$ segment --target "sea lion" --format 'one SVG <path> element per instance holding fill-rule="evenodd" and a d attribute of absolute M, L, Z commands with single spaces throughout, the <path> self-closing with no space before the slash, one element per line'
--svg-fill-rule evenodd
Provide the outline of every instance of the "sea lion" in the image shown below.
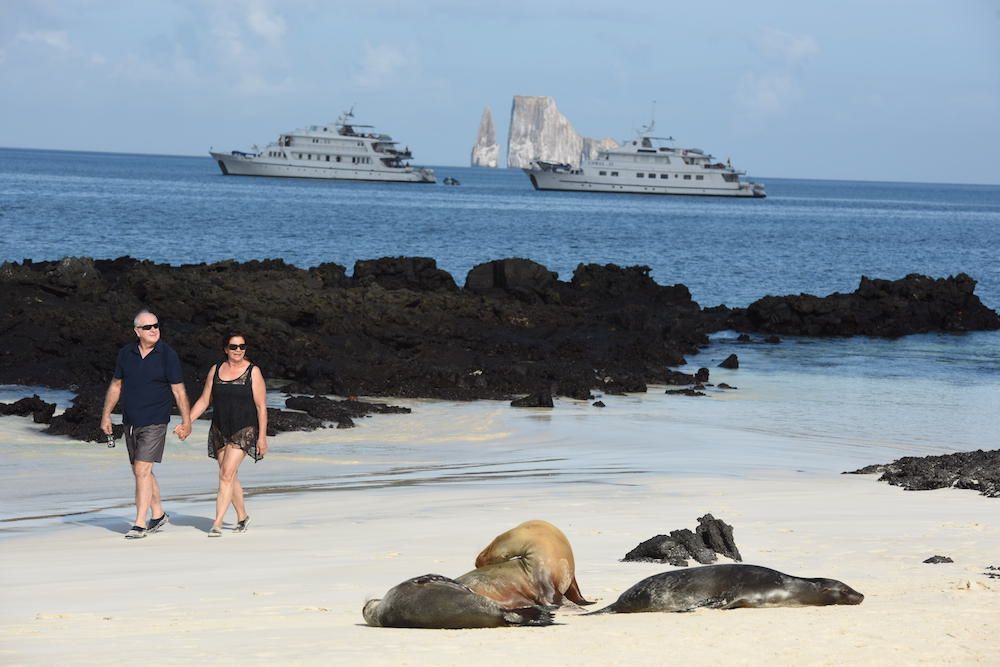
<path fill-rule="evenodd" d="M 746 607 L 818 606 L 840 604 L 853 605 L 862 603 L 864 596 L 842 582 L 825 578 L 802 578 L 785 574 L 762 566 L 739 564 L 722 564 L 665 572 L 644 579 L 622 593 L 616 602 L 592 613 L 684 612 L 703 607 L 728 609 Z"/>
<path fill-rule="evenodd" d="M 564 598 L 580 605 L 593 604 L 583 597 L 575 577 L 575 561 L 569 541 L 559 529 L 550 523 L 540 520 L 529 520 L 496 537 L 475 559 L 476 569 L 456 578 L 460 583 L 508 608 L 513 608 L 531 605 L 561 605 Z"/>
<path fill-rule="evenodd" d="M 553 619 L 551 611 L 537 606 L 515 609 L 505 609 L 495 602 L 444 576 L 435 574 L 426 574 L 403 582 L 389 590 L 383 598 L 366 601 L 363 610 L 363 617 L 368 625 L 378 627 L 449 629 L 498 627 L 505 626 L 537 626 L 552 625 Z"/>

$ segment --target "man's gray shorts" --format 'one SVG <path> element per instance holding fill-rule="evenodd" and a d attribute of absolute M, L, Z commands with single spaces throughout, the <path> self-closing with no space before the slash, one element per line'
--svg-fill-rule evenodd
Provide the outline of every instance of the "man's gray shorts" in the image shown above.
<path fill-rule="evenodd" d="M 160 463 L 164 452 L 167 428 L 167 424 L 154 424 L 152 425 L 138 426 L 126 425 L 124 431 L 125 440 L 129 455 L 130 463 L 134 464 L 136 461 Z"/>

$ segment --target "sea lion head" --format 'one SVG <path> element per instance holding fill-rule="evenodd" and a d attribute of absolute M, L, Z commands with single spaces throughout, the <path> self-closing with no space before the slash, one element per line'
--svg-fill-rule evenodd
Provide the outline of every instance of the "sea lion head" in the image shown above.
<path fill-rule="evenodd" d="M 366 601 L 363 607 L 363 616 L 367 624 L 371 626 L 379 626 L 380 624 L 378 620 L 377 613 L 378 607 L 382 599 L 371 599 Z"/>
<path fill-rule="evenodd" d="M 864 599 L 864 595 L 842 582 L 837 580 L 824 578 L 816 578 L 812 580 L 816 587 L 816 594 L 818 598 L 816 604 L 825 605 L 856 605 L 861 603 Z"/>

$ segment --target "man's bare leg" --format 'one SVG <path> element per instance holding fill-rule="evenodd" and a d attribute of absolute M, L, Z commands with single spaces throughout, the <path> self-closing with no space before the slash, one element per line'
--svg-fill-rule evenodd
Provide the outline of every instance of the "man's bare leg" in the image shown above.
<path fill-rule="evenodd" d="M 133 473 L 135 477 L 135 492 L 136 516 L 134 525 L 144 528 L 147 526 L 147 517 L 150 511 L 153 495 L 153 488 L 155 484 L 155 479 L 152 474 L 153 462 L 135 461 L 133 465 Z M 159 504 L 159 496 L 157 487 L 157 501 Z"/>

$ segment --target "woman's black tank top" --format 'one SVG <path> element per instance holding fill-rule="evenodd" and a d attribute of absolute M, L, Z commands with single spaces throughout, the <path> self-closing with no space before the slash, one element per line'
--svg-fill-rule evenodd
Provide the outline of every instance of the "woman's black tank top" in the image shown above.
<path fill-rule="evenodd" d="M 241 376 L 231 381 L 222 380 L 219 373 L 222 363 L 216 366 L 212 390 L 213 412 L 212 425 L 217 428 L 224 438 L 228 441 L 235 434 L 246 427 L 258 427 L 258 419 L 256 406 L 253 400 L 251 374 L 253 367 L 252 362 Z"/>

